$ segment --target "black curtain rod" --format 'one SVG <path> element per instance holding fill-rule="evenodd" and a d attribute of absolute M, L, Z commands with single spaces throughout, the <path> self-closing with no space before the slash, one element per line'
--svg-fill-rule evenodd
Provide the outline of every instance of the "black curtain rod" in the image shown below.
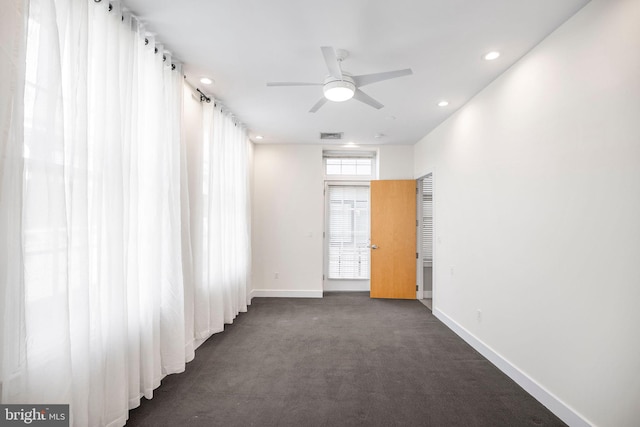
<path fill-rule="evenodd" d="M 113 9 L 113 5 L 109 2 L 108 10 L 110 13 Z M 149 39 L 145 37 L 144 42 L 145 40 L 145 45 L 149 45 Z M 171 65 L 171 69 L 174 70 L 176 69 L 176 65 L 172 63 Z M 158 52 L 158 48 L 154 46 L 154 53 L 157 54 Z M 163 62 L 166 62 L 166 55 L 163 54 Z M 103 0 L 94 0 L 95 3 L 99 3 Z M 122 15 L 120 20 L 124 21 L 124 15 Z M 210 100 L 206 101 L 210 103 Z"/>
<path fill-rule="evenodd" d="M 200 95 L 200 102 L 205 102 L 209 103 L 211 102 L 211 98 L 205 95 L 199 88 L 195 88 L 195 89 Z M 235 127 L 237 127 L 239 123 L 238 122 L 236 118 L 233 114 L 228 114 L 231 119 Z M 214 102 L 214 107 L 218 107 L 218 104 Z M 224 107 L 220 106 L 221 110 L 221 112 L 224 112 L 223 108 Z M 184 75 L 185 80 L 186 79 L 187 75 Z"/>
<path fill-rule="evenodd" d="M 196 90 L 200 95 L 200 100 L 201 102 L 205 101 L 208 103 L 212 102 L 211 101 L 211 98 L 207 96 L 198 88 L 196 88 Z"/>

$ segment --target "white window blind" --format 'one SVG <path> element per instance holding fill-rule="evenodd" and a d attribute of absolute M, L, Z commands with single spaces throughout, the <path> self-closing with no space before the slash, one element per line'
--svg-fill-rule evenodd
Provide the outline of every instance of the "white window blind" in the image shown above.
<path fill-rule="evenodd" d="M 423 188 L 422 199 L 423 207 L 422 240 L 422 245 L 423 261 L 432 261 L 433 247 L 433 185 L 432 176 L 430 175 L 423 180 Z"/>
<path fill-rule="evenodd" d="M 369 255 L 369 186 L 356 186 L 328 185 L 329 214 L 328 235 L 329 248 L 328 279 L 368 279 L 370 266 Z"/>

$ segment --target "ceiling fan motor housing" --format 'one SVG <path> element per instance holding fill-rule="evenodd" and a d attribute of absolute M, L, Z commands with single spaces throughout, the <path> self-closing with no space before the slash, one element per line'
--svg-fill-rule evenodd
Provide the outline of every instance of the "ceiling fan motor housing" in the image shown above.
<path fill-rule="evenodd" d="M 323 92 L 326 98 L 332 101 L 339 102 L 345 101 L 352 98 L 355 92 L 356 88 L 354 81 L 350 76 L 343 74 L 343 79 L 337 79 L 333 77 L 326 77 L 323 88 Z"/>

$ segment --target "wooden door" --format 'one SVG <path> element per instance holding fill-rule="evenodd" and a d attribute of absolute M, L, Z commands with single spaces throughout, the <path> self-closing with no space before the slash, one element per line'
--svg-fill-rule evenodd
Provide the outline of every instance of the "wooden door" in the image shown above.
<path fill-rule="evenodd" d="M 416 299 L 416 180 L 382 180 L 380 181 L 371 181 L 371 286 L 370 297 L 377 298 Z"/>

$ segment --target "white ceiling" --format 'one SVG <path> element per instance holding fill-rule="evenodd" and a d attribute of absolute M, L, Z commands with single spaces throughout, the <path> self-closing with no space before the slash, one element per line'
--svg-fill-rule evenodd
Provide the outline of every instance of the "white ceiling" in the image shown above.
<path fill-rule="evenodd" d="M 252 141 L 258 135 L 264 135 L 263 143 L 320 143 L 319 132 L 344 132 L 344 140 L 364 144 L 414 144 L 487 85 L 589 1 L 585 0 L 327 0 L 319 1 L 279 0 L 122 0 L 184 65 L 185 74 L 190 83 L 215 97 L 249 128 Z M 349 51 L 350 56 L 342 63 L 343 69 L 353 74 L 366 74 L 408 68 L 414 70 L 412 75 L 369 85 L 362 90 L 386 106 L 379 111 L 355 100 L 338 103 L 328 102 L 316 114 L 308 111 L 322 96 L 321 86 L 295 87 L 266 87 L 266 81 L 322 82 L 327 73 L 320 46 L 331 46 Z M 481 56 L 490 50 L 500 50 L 500 59 L 485 62 Z M 203 75 L 215 80 L 209 87 L 198 82 Z M 438 108 L 437 103 L 445 98 L 450 106 Z M 386 135 L 376 140 L 375 134 Z"/>

